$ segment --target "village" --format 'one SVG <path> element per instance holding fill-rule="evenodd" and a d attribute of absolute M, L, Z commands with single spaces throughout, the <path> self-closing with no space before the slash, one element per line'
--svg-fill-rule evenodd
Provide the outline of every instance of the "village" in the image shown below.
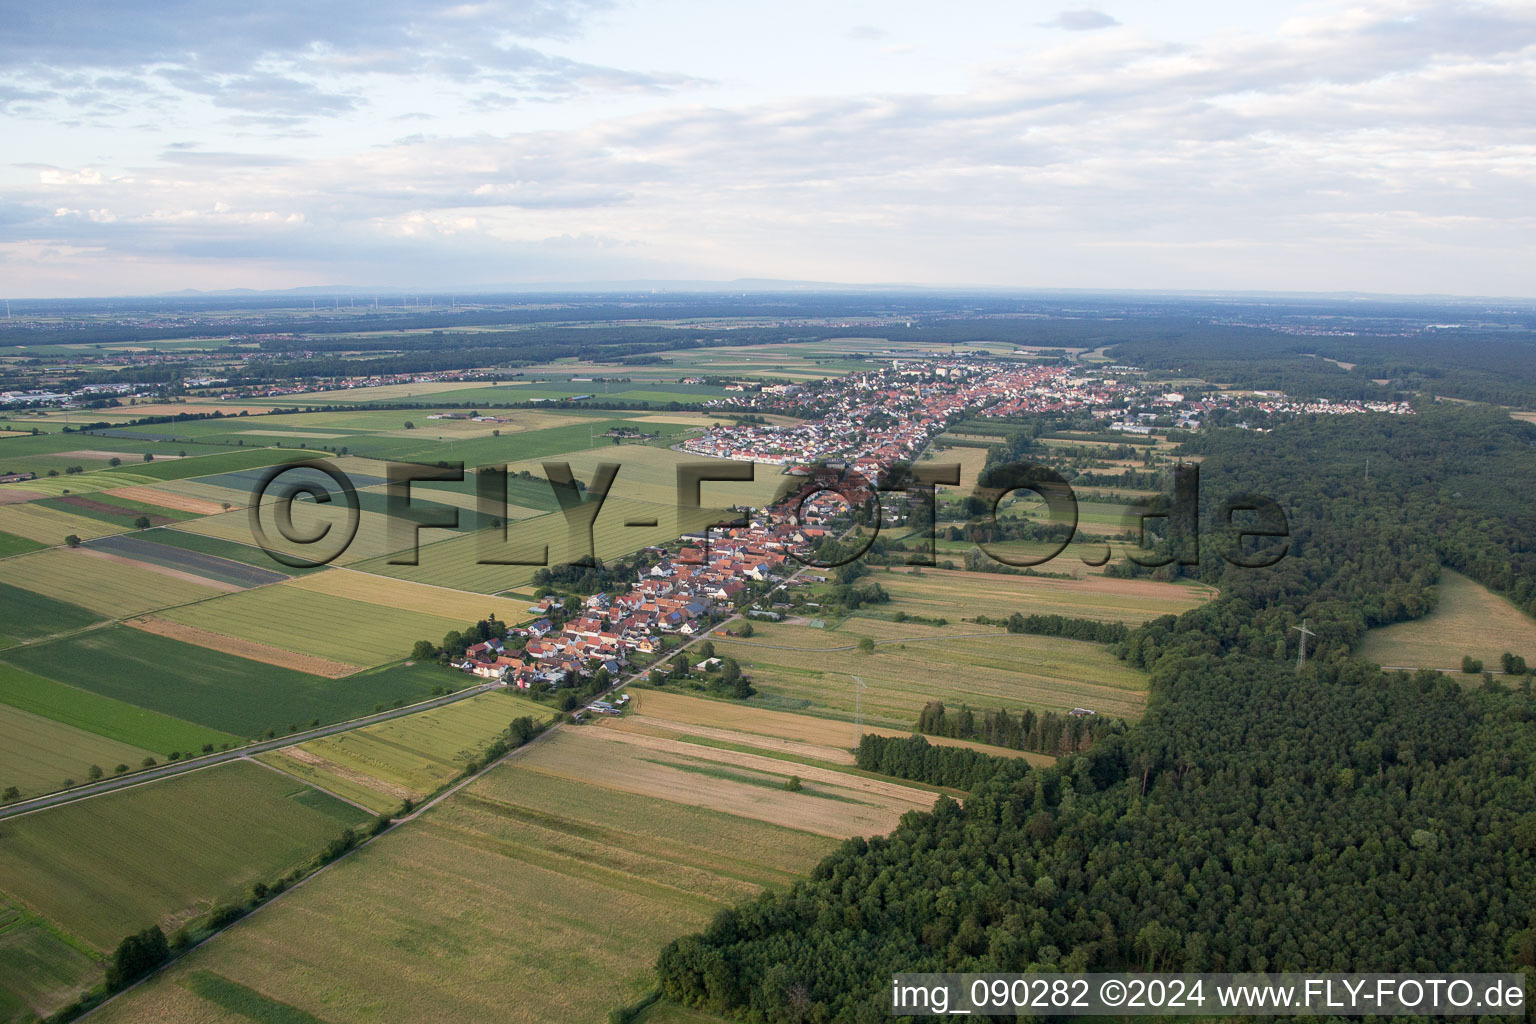
<path fill-rule="evenodd" d="M 707 456 L 790 466 L 790 473 L 805 472 L 805 463 L 834 458 L 851 459 L 854 470 L 877 480 L 880 466 L 911 458 L 960 415 L 991 418 L 1086 412 L 1103 430 L 1147 435 L 1159 426 L 1199 431 L 1213 413 L 1244 411 L 1266 420 L 1305 414 L 1333 415 L 1378 412 L 1402 415 L 1413 412 L 1408 402 L 1297 400 L 1276 391 L 1217 391 L 1183 392 L 1145 377 L 1137 367 L 1108 366 L 1090 371 L 1080 366 L 1002 363 L 972 359 L 892 362 L 889 367 L 835 379 L 759 391 L 705 403 L 709 406 L 810 417 L 795 425 L 749 424 L 718 425 L 680 445 L 681 449 Z"/>
<path fill-rule="evenodd" d="M 718 527 L 684 535 L 680 549 L 652 548 L 644 553 L 656 558 L 621 595 L 601 591 L 581 599 L 548 594 L 527 609 L 538 619 L 507 631 L 507 640 L 493 638 L 470 646 L 453 668 L 521 690 L 554 690 L 571 680 L 598 677 L 617 680 L 638 656 L 648 662 L 678 641 L 699 636 L 776 582 L 785 582 L 799 564 L 788 566 L 792 551 L 803 551 L 828 533 L 824 525 L 838 509 L 837 499 L 808 500 L 799 511 L 803 526 L 780 509 L 753 513 L 742 525 Z M 611 711 L 595 702 L 591 707 L 602 714 Z"/>

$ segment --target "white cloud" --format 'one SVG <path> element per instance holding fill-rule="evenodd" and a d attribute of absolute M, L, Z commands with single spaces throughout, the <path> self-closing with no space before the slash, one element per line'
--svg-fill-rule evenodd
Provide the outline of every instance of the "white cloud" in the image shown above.
<path fill-rule="evenodd" d="M 121 167 L 42 166 L 37 184 L 0 186 L 6 240 L 157 263 L 204 261 L 271 279 L 309 272 L 318 281 L 415 281 L 443 285 L 533 280 L 684 276 L 1140 287 L 1349 288 L 1395 291 L 1529 292 L 1536 150 L 1529 99 L 1536 94 L 1536 13 L 1519 6 L 1379 0 L 1315 9 L 1275 30 L 1168 41 L 1138 26 L 1057 37 L 976 69 L 966 91 L 801 96 L 787 84 L 780 99 L 709 106 L 668 101 L 559 129 L 433 135 L 435 117 L 421 114 L 422 134 L 398 140 L 400 116 L 381 115 L 374 145 L 213 147 L 158 144 L 159 159 Z M 217 99 L 228 86 L 350 97 L 352 85 L 321 77 L 286 86 L 259 69 L 185 78 L 181 86 Z M 464 97 L 496 109 L 515 127 L 519 95 L 475 88 Z M 365 89 L 350 117 L 372 102 Z M 621 75 L 599 87 L 625 89 Z"/>

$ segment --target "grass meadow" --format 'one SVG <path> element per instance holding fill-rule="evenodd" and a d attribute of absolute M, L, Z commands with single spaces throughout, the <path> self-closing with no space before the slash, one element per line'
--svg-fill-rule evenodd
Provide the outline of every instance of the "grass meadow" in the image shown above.
<path fill-rule="evenodd" d="M 1437 586 L 1439 597 L 1435 609 L 1422 618 L 1369 630 L 1357 653 L 1383 665 L 1430 668 L 1459 673 L 1462 656 L 1467 655 L 1482 661 L 1486 670 L 1500 673 L 1500 656 L 1507 651 L 1524 657 L 1530 665 L 1536 666 L 1536 621 L 1523 613 L 1513 603 L 1454 570 L 1445 568 Z"/>
<path fill-rule="evenodd" d="M 1139 718 L 1145 707 L 1146 677 L 1114 657 L 1104 645 L 1057 638 L 989 631 L 984 627 L 933 627 L 854 617 L 834 631 L 785 624 L 759 624 L 751 640 L 714 636 L 716 651 L 736 658 L 760 694 L 751 700 L 768 707 L 852 720 L 858 711 L 866 723 L 905 730 L 910 729 L 923 705 L 932 700 L 984 710 L 999 708 L 1065 711 L 1077 706 L 1128 719 Z M 878 643 L 873 654 L 862 654 L 855 647 L 864 636 Z M 867 687 L 855 702 L 854 676 L 862 677 Z M 980 637 L 956 635 L 981 631 Z"/>
<path fill-rule="evenodd" d="M 6 820 L 0 828 L 0 894 L 98 950 L 109 951 L 125 935 L 159 922 L 168 931 L 216 902 L 241 896 L 254 881 L 269 881 L 311 858 L 326 842 L 366 816 L 359 811 L 261 765 L 240 761 Z"/>

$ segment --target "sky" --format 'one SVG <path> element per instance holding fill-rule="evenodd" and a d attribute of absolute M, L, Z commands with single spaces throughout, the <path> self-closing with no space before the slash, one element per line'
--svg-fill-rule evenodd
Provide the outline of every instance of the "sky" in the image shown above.
<path fill-rule="evenodd" d="M 1338 3 L 1117 0 L 1086 8 L 1034 1 L 722 4 L 715 0 L 487 0 L 458 4 L 400 0 L 53 0 L 10 7 L 0 49 L 0 289 L 7 298 L 161 293 L 185 289 L 357 286 L 441 292 L 571 282 L 773 280 L 1039 288 L 1343 291 L 1533 296 L 1536 284 L 1536 4 L 1378 0 Z"/>

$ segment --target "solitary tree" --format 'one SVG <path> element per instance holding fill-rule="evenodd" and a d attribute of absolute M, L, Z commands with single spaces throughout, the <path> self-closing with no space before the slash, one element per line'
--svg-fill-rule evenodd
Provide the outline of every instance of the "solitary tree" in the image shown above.
<path fill-rule="evenodd" d="M 81 544 L 81 539 L 78 535 L 70 534 L 65 537 L 65 542 L 68 547 L 73 548 L 78 548 Z"/>
<path fill-rule="evenodd" d="M 862 637 L 858 643 L 858 649 L 861 654 L 870 654 L 874 653 L 875 645 L 873 639 L 869 637 Z"/>
<path fill-rule="evenodd" d="M 147 516 L 141 515 L 134 520 L 134 527 L 138 530 L 145 530 L 151 527 L 151 522 Z"/>
<path fill-rule="evenodd" d="M 89 766 L 87 774 L 90 781 L 97 781 L 103 778 L 104 773 L 102 768 L 97 765 L 93 764 Z"/>
<path fill-rule="evenodd" d="M 19 788 L 13 785 L 7 787 L 0 795 L 0 802 L 11 802 L 19 799 L 20 795 Z"/>

